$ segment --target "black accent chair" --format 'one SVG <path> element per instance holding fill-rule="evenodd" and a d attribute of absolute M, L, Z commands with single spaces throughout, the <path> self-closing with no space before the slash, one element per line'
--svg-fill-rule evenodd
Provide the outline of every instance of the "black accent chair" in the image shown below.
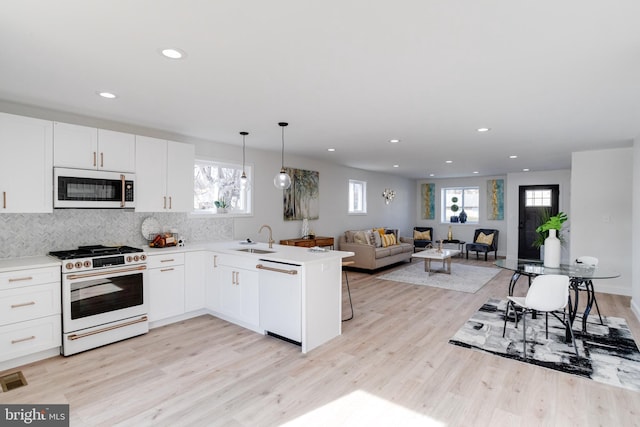
<path fill-rule="evenodd" d="M 422 239 L 414 239 L 414 253 L 415 253 L 417 249 L 423 250 L 431 245 L 434 238 L 433 232 L 433 228 L 431 227 L 421 227 L 417 226 L 412 229 L 416 231 L 422 232 L 429 231 L 431 239 L 430 240 Z"/>
<path fill-rule="evenodd" d="M 493 229 L 476 229 L 474 235 L 473 243 L 466 243 L 466 258 L 469 259 L 469 251 L 476 251 L 476 257 L 478 258 L 479 252 L 484 252 L 484 260 L 487 261 L 487 254 L 490 252 L 494 252 L 494 258 L 497 259 L 498 240 L 499 234 L 499 230 Z M 493 239 L 490 245 L 485 243 L 477 243 L 477 239 L 481 232 L 488 236 L 493 233 Z"/>

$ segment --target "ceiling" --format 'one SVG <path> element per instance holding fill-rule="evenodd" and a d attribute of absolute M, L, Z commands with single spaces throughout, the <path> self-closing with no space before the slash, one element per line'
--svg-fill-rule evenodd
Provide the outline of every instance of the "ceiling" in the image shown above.
<path fill-rule="evenodd" d="M 285 151 L 363 169 L 391 173 L 411 178 L 481 176 L 529 170 L 534 171 L 570 168 L 570 152 L 628 146 L 640 133 L 640 2 L 591 0 L 537 1 L 491 0 L 327 0 L 321 1 L 265 0 L 3 0 L 0 18 L 0 99 L 169 132 L 210 141 L 241 145 L 240 131 L 248 131 L 247 146 L 279 152 L 281 145 L 280 121 L 290 122 L 285 132 Z M 159 54 L 166 46 L 184 50 L 187 58 L 173 61 Z M 110 101 L 96 95 L 100 91 L 114 92 L 118 97 Z M 479 127 L 490 127 L 490 132 L 476 132 Z"/>

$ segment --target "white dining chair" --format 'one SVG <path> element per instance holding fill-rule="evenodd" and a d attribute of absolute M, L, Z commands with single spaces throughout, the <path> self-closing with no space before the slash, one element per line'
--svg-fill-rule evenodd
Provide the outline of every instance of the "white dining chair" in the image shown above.
<path fill-rule="evenodd" d="M 517 297 L 509 296 L 508 298 L 504 321 L 503 334 L 503 338 L 505 336 L 506 326 L 510 308 L 513 308 L 515 319 L 515 326 L 517 329 L 518 323 L 518 314 L 515 307 L 522 307 L 523 347 L 523 357 L 526 358 L 526 312 L 545 312 L 545 328 L 546 338 L 548 338 L 548 314 L 550 313 L 560 321 L 570 332 L 572 342 L 576 356 L 579 357 L 572 329 L 569 320 L 562 319 L 555 311 L 563 311 L 568 303 L 570 278 L 565 275 L 551 275 L 541 275 L 535 277 L 527 293 L 526 297 Z"/>
<path fill-rule="evenodd" d="M 604 325 L 597 301 L 593 284 L 591 280 L 580 280 L 576 282 L 576 286 L 579 291 L 585 291 L 589 293 L 595 305 L 601 325 Z M 591 267 L 596 268 L 599 262 L 598 258 L 590 256 L 581 256 L 576 259 L 576 264 L 580 266 Z"/>

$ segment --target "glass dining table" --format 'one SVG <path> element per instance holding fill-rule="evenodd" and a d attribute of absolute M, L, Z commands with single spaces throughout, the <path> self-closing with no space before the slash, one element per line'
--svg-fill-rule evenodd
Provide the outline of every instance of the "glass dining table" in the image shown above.
<path fill-rule="evenodd" d="M 513 273 L 509 284 L 508 295 L 512 297 L 515 286 L 518 280 L 522 275 L 527 276 L 529 287 L 533 277 L 546 274 L 556 274 L 565 275 L 570 278 L 570 286 L 573 291 L 574 297 L 568 302 L 570 321 L 572 325 L 576 315 L 578 306 L 579 286 L 583 285 L 587 293 L 587 300 L 582 318 L 582 332 L 586 332 L 587 319 L 595 299 L 594 294 L 593 280 L 608 279 L 619 277 L 621 273 L 604 268 L 589 266 L 582 264 L 571 264 L 573 265 L 561 264 L 558 268 L 545 267 L 542 260 L 514 259 L 498 259 L 494 263 L 497 267 L 512 271 Z"/>

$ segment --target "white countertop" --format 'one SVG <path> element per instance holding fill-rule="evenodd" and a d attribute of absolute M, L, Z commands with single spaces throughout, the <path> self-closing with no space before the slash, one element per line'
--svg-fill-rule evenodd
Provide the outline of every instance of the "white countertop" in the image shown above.
<path fill-rule="evenodd" d="M 8 258 L 0 259 L 0 273 L 10 271 L 38 268 L 55 267 L 61 267 L 61 261 L 45 255 L 41 256 L 34 256 L 14 258 Z"/>
<path fill-rule="evenodd" d="M 195 251 L 212 251 L 256 259 L 261 259 L 279 262 L 293 263 L 302 265 L 307 263 L 320 262 L 353 256 L 354 252 L 331 250 L 320 252 L 313 251 L 309 248 L 274 244 L 272 248 L 269 248 L 267 243 L 244 244 L 237 240 L 235 241 L 203 242 L 198 242 L 186 245 L 182 247 L 177 246 L 165 248 L 145 248 L 145 252 L 150 255 L 154 255 Z M 270 251 L 274 251 L 271 253 L 264 253 L 262 254 L 239 251 L 239 249 L 250 249 L 248 248 Z"/>

